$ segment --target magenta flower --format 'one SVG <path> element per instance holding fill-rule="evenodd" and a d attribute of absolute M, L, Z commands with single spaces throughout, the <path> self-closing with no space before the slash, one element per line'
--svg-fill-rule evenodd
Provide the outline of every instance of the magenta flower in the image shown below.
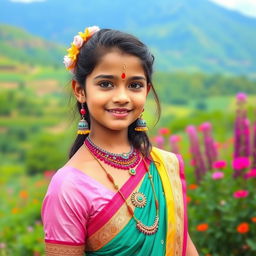
<path fill-rule="evenodd" d="M 244 175 L 244 178 L 247 179 L 252 178 L 256 178 L 256 169 L 252 169 Z"/>
<path fill-rule="evenodd" d="M 250 159 L 247 157 L 238 157 L 234 159 L 232 165 L 233 163 L 233 169 L 238 171 L 249 167 L 250 165 Z"/>
<path fill-rule="evenodd" d="M 241 92 L 239 92 L 238 94 L 237 92 L 236 98 L 238 102 L 246 102 L 247 99 L 247 95 L 245 93 Z"/>
<path fill-rule="evenodd" d="M 193 166 L 197 165 L 196 164 L 195 160 L 193 159 L 190 160 L 190 165 Z"/>
<path fill-rule="evenodd" d="M 156 136 L 154 139 L 157 145 L 157 147 L 162 148 L 163 148 L 164 144 L 164 137 L 159 135 L 160 136 Z"/>
<path fill-rule="evenodd" d="M 233 198 L 243 198 L 248 196 L 249 192 L 246 190 L 239 190 L 235 192 L 234 192 L 233 196 L 235 197 Z"/>
<path fill-rule="evenodd" d="M 216 161 L 214 162 L 212 167 L 218 169 L 222 169 L 226 168 L 227 164 L 228 163 L 224 160 L 218 160 L 220 161 Z"/>
<path fill-rule="evenodd" d="M 180 150 L 179 149 L 178 141 L 179 142 L 181 141 L 181 137 L 177 135 L 171 135 L 169 138 L 170 147 L 172 152 L 178 154 Z"/>
<path fill-rule="evenodd" d="M 181 137 L 178 135 L 174 135 L 170 136 L 169 140 L 172 144 L 173 141 L 174 143 L 179 142 L 181 141 Z"/>
<path fill-rule="evenodd" d="M 224 177 L 224 173 L 219 171 L 215 172 L 212 174 L 212 179 L 217 180 L 218 179 L 222 179 Z"/>
<path fill-rule="evenodd" d="M 199 131 L 206 131 L 211 130 L 212 126 L 211 123 L 207 122 L 205 122 L 199 126 Z"/>

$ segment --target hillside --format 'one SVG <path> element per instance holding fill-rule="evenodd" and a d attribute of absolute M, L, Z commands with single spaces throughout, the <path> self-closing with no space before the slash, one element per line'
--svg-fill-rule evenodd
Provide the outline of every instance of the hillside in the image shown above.
<path fill-rule="evenodd" d="M 61 65 L 64 51 L 65 53 L 64 47 L 41 38 L 30 34 L 24 30 L 19 28 L 7 25 L 0 24 L 0 50 L 1 48 L 0 57 L 0 63 L 1 69 L 12 69 L 15 64 L 21 64 L 19 63 L 30 65 L 43 65 L 56 66 Z"/>
<path fill-rule="evenodd" d="M 128 31 L 138 36 L 149 45 L 156 56 L 156 66 L 158 70 L 167 71 L 173 71 L 180 70 L 243 74 L 255 76 L 256 56 L 256 19 L 246 17 L 236 12 L 225 9 L 207 0 L 149 0 L 145 1 L 129 0 L 125 2 L 116 0 L 110 2 L 105 0 L 91 1 L 77 0 L 75 4 L 67 0 L 57 0 L 47 1 L 31 4 L 23 4 L 2 0 L 3 9 L 12 11 L 11 19 L 8 11 L 1 14 L 0 21 L 6 23 L 23 27 L 33 34 L 42 36 L 46 39 L 67 45 L 72 41 L 73 36 L 85 26 L 97 24 L 101 27 L 109 27 Z"/>

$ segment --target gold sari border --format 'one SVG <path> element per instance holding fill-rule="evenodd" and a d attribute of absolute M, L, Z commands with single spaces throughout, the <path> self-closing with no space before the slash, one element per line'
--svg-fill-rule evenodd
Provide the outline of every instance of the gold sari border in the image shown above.
<path fill-rule="evenodd" d="M 166 251 L 166 255 L 171 256 L 182 256 L 183 246 L 184 218 L 183 195 L 182 185 L 179 172 L 179 162 L 177 157 L 175 154 L 162 150 L 153 147 L 152 157 L 153 155 L 154 160 L 160 163 L 160 166 L 158 167 L 159 173 L 162 180 L 167 202 L 167 211 L 168 215 L 167 234 Z"/>
<path fill-rule="evenodd" d="M 85 245 L 79 245 L 77 246 L 73 245 L 69 245 L 59 244 L 49 243 L 45 242 L 45 250 L 46 256 L 82 256 L 84 255 Z"/>
<path fill-rule="evenodd" d="M 132 218 L 128 211 L 127 206 L 124 201 L 124 203 L 119 209 L 105 225 L 103 226 L 87 239 L 86 247 L 86 251 L 95 251 L 99 250 L 113 239 L 128 223 L 131 219 Z M 132 192 L 127 199 L 128 206 L 129 205 L 134 211 L 134 207 L 135 208 L 131 202 L 131 198 Z M 143 177 L 134 190 L 134 191 L 138 191 L 145 177 L 145 173 Z"/>

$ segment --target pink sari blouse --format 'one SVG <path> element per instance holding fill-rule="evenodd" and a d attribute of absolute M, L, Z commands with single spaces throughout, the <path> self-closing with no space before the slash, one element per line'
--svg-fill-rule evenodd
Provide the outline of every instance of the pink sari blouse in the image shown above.
<path fill-rule="evenodd" d="M 87 231 L 86 229 L 88 222 L 93 222 L 94 218 L 112 198 L 116 194 L 92 178 L 81 171 L 69 166 L 64 166 L 63 168 L 59 169 L 53 177 L 48 187 L 47 192 L 43 201 L 41 214 L 45 233 L 45 242 L 50 243 L 55 243 L 71 245 L 83 245 L 86 243 L 87 235 Z"/>

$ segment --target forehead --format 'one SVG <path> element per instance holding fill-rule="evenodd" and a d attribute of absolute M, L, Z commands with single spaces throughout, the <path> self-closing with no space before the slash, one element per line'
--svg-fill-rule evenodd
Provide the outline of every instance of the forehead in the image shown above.
<path fill-rule="evenodd" d="M 129 76 L 129 74 L 144 75 L 144 71 L 140 58 L 139 58 L 135 56 L 123 53 L 117 50 L 113 50 L 103 55 L 98 63 L 95 67 L 92 73 L 94 74 L 99 73 L 104 73 L 119 74 L 124 71 L 123 69 L 125 64 L 125 71 Z"/>

